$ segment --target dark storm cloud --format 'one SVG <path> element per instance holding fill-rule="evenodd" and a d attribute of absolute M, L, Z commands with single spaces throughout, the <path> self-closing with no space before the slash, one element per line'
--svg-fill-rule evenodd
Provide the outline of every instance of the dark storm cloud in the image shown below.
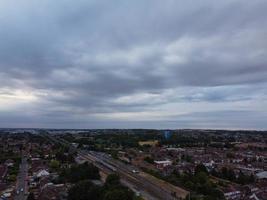
<path fill-rule="evenodd" d="M 208 102 L 228 102 L 232 110 L 236 106 L 230 102 L 240 102 L 240 106 L 249 101 L 258 105 L 250 109 L 255 112 L 266 105 L 267 65 L 267 20 L 267 4 L 265 0 L 245 1 L 240 0 L 214 1 L 209 0 L 197 1 L 184 1 L 168 0 L 163 2 L 159 0 L 133 1 L 93 1 L 79 0 L 75 1 L 65 0 L 55 2 L 50 0 L 38 2 L 32 0 L 18 1 L 12 0 L 0 3 L 0 96 L 3 100 L 4 107 L 13 107 L 3 111 L 10 121 L 16 122 L 21 116 L 15 113 L 21 110 L 20 106 L 25 105 L 25 97 L 21 97 L 21 91 L 31 92 L 33 102 L 29 103 L 30 114 L 24 124 L 33 125 L 55 126 L 52 122 L 58 122 L 63 126 L 72 120 L 83 126 L 87 123 L 95 121 L 109 125 L 116 125 L 116 121 L 108 121 L 95 116 L 99 113 L 148 112 L 156 112 L 161 113 L 165 107 L 176 112 L 194 112 L 191 110 L 184 110 L 175 106 L 171 109 L 169 104 L 206 102 L 205 107 L 209 107 Z M 1 120 L 1 127 L 8 124 L 6 120 Z M 17 100 L 12 97 L 18 95 L 24 100 Z M 14 101 L 14 105 L 8 104 L 10 98 Z M 136 122 L 136 125 L 144 126 L 144 123 Z M 203 108 L 199 107 L 199 112 L 203 112 Z M 220 106 L 221 111 L 227 109 Z M 30 118 L 35 118 L 32 124 Z M 198 121 L 192 119 L 192 124 Z"/>

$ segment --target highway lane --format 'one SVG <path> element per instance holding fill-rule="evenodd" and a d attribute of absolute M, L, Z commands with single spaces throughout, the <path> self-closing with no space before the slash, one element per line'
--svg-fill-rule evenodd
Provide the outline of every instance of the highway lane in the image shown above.
<path fill-rule="evenodd" d="M 23 200 L 27 199 L 28 191 L 28 167 L 27 158 L 25 157 L 23 157 L 21 162 L 20 167 L 19 173 L 17 177 L 17 180 L 15 193 L 14 200 Z"/>

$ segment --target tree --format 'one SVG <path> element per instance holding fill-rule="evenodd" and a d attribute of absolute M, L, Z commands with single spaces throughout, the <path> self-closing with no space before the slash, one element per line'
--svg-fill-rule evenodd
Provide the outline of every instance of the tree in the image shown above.
<path fill-rule="evenodd" d="M 55 160 L 51 160 L 50 165 L 51 168 L 55 170 L 59 169 L 60 165 L 59 161 Z"/>
<path fill-rule="evenodd" d="M 208 177 L 206 173 L 201 171 L 199 172 L 195 175 L 195 178 L 196 182 L 201 184 L 201 185 L 206 183 L 207 181 L 208 183 Z"/>
<path fill-rule="evenodd" d="M 16 175 L 15 174 L 11 174 L 10 176 L 9 174 L 8 181 L 12 182 L 16 181 Z"/>
<path fill-rule="evenodd" d="M 190 182 L 192 181 L 188 181 L 184 184 L 185 186 L 185 187 L 190 189 L 191 190 L 195 189 L 194 188 L 194 183 Z"/>
<path fill-rule="evenodd" d="M 235 158 L 235 154 L 230 152 L 229 152 L 226 154 L 227 158 L 231 158 L 231 159 Z"/>
<path fill-rule="evenodd" d="M 80 182 L 78 181 L 89 179 L 99 179 L 100 177 L 99 173 L 99 169 L 92 164 L 88 164 L 86 161 L 86 163 L 78 165 L 74 165 L 69 169 L 66 170 L 61 173 L 61 178 L 64 178 L 69 181 L 73 183 Z"/>
<path fill-rule="evenodd" d="M 128 188 L 124 186 L 120 183 L 120 179 L 119 175 L 115 174 L 110 174 L 107 178 L 104 186 L 100 187 L 95 185 L 91 182 L 89 180 L 85 180 L 78 182 L 73 186 L 70 189 L 68 193 L 68 200 L 133 200 L 135 196 L 133 192 Z"/>
<path fill-rule="evenodd" d="M 146 156 L 144 159 L 144 161 L 149 162 L 147 163 L 153 164 L 154 163 L 154 159 L 149 156 Z"/>
<path fill-rule="evenodd" d="M 114 159 L 118 159 L 118 152 L 117 151 L 113 151 L 111 154 L 112 158 Z"/>
<path fill-rule="evenodd" d="M 68 200 L 97 200 L 101 199 L 102 191 L 101 187 L 97 186 L 96 186 L 91 182 L 87 180 L 88 181 L 82 181 L 76 184 L 72 187 L 70 189 L 68 193 Z"/>
<path fill-rule="evenodd" d="M 111 190 L 106 193 L 104 197 L 104 200 L 132 200 L 134 196 L 134 195 L 131 191 L 123 189 L 114 189 L 116 190 Z"/>
<path fill-rule="evenodd" d="M 238 183 L 242 185 L 250 183 L 253 183 L 255 181 L 255 177 L 251 174 L 252 175 L 245 175 L 241 170 L 238 175 L 238 177 L 236 181 Z"/>
<path fill-rule="evenodd" d="M 104 187 L 106 192 L 104 196 L 104 200 L 132 200 L 134 197 L 134 193 L 120 183 L 120 178 L 118 174 L 110 174 L 107 178 L 105 183 L 105 187 Z"/>
<path fill-rule="evenodd" d="M 221 171 L 220 179 L 221 178 L 226 179 L 231 181 L 235 181 L 236 177 L 235 172 L 231 169 L 229 169 L 225 167 L 223 167 Z"/>
<path fill-rule="evenodd" d="M 214 189 L 211 189 L 210 194 L 213 198 L 214 199 L 221 199 L 219 200 L 225 199 L 223 192 L 218 189 L 214 188 L 216 189 L 212 188 Z"/>
<path fill-rule="evenodd" d="M 34 194 L 31 192 L 28 197 L 27 200 L 35 200 Z"/>
<path fill-rule="evenodd" d="M 120 185 L 120 178 L 118 174 L 112 174 L 108 175 L 108 176 L 106 180 L 105 185 L 107 187 L 112 187 Z"/>
<path fill-rule="evenodd" d="M 206 173 L 204 174 L 208 174 L 207 168 L 202 164 L 200 164 L 196 166 L 195 170 L 195 174 L 197 174 L 201 172 Z"/>
<path fill-rule="evenodd" d="M 249 177 L 249 181 L 250 183 L 254 183 L 255 182 L 255 178 L 253 174 L 252 173 Z"/>

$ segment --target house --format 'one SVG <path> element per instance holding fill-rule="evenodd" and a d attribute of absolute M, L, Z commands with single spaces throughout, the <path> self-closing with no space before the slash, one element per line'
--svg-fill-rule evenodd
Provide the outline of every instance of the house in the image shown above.
<path fill-rule="evenodd" d="M 0 193 L 6 189 L 7 188 L 7 184 L 5 183 L 0 183 Z"/>
<path fill-rule="evenodd" d="M 50 183 L 51 183 L 50 177 L 48 176 L 44 176 L 42 177 L 41 177 L 38 184 L 39 188 L 41 188 L 41 189 L 46 185 Z"/>
<path fill-rule="evenodd" d="M 2 182 L 5 177 L 7 173 L 7 166 L 5 165 L 0 165 L 0 182 Z"/>
<path fill-rule="evenodd" d="M 123 161 L 127 163 L 130 163 L 131 162 L 130 158 L 129 158 L 127 153 L 122 151 L 119 151 L 118 154 L 118 158 Z"/>
<path fill-rule="evenodd" d="M 11 197 L 11 193 L 9 192 L 4 193 L 2 195 L 3 199 L 7 199 Z"/>
<path fill-rule="evenodd" d="M 240 200 L 242 195 L 241 191 L 233 187 L 227 187 L 229 188 L 224 188 L 222 189 L 224 196 L 226 200 Z"/>
<path fill-rule="evenodd" d="M 59 200 L 66 199 L 67 193 L 66 188 L 63 184 L 57 185 L 52 184 L 48 184 L 43 188 L 42 189 L 40 193 L 39 192 L 38 200 Z"/>
<path fill-rule="evenodd" d="M 38 171 L 36 175 L 37 178 L 40 178 L 45 176 L 49 176 L 50 174 L 47 170 L 43 169 L 39 171 Z"/>
<path fill-rule="evenodd" d="M 214 167 L 215 162 L 212 160 L 210 161 L 202 164 L 206 167 L 206 169 L 209 171 L 211 171 Z"/>
<path fill-rule="evenodd" d="M 154 161 L 154 163 L 155 163 L 157 168 L 160 169 L 162 169 L 168 166 L 172 165 L 172 161 L 168 160 L 163 160 L 161 161 Z"/>
<path fill-rule="evenodd" d="M 256 174 L 256 177 L 259 179 L 267 179 L 267 171 L 262 171 L 264 172 L 260 172 Z"/>
<path fill-rule="evenodd" d="M 249 200 L 261 200 L 254 194 L 250 196 L 249 195 Z"/>
<path fill-rule="evenodd" d="M 44 162 L 44 161 L 38 158 L 32 158 L 32 162 L 31 166 L 30 171 L 34 176 L 41 170 L 45 169 L 49 169 L 48 168 Z"/>
<path fill-rule="evenodd" d="M 74 148 L 78 148 L 79 144 L 80 143 L 71 143 L 71 144 Z"/>
<path fill-rule="evenodd" d="M 165 149 L 167 149 L 167 151 L 181 152 L 185 152 L 186 150 L 183 148 L 178 148 L 170 147 Z"/>
<path fill-rule="evenodd" d="M 230 192 L 225 192 L 224 195 L 227 200 L 237 200 L 241 198 L 241 192 L 239 191 L 228 191 Z"/>
<path fill-rule="evenodd" d="M 1 194 L 0 200 L 2 198 L 4 200 L 11 199 L 12 193 L 14 188 L 12 187 L 8 187 L 10 188 L 6 188 L 6 189 L 2 191 L 2 196 Z"/>
<path fill-rule="evenodd" d="M 158 143 L 158 140 L 149 140 L 147 141 L 140 141 L 137 143 L 141 146 L 154 146 L 158 145 L 159 141 Z"/>
<path fill-rule="evenodd" d="M 5 165 L 9 167 L 13 167 L 15 163 L 12 159 L 9 159 L 5 161 Z"/>

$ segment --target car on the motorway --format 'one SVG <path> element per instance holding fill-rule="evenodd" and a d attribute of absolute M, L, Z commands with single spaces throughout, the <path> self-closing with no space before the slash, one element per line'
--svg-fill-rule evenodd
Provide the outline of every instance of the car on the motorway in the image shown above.
<path fill-rule="evenodd" d="M 132 170 L 133 173 L 139 173 L 139 171 L 137 170 Z"/>

